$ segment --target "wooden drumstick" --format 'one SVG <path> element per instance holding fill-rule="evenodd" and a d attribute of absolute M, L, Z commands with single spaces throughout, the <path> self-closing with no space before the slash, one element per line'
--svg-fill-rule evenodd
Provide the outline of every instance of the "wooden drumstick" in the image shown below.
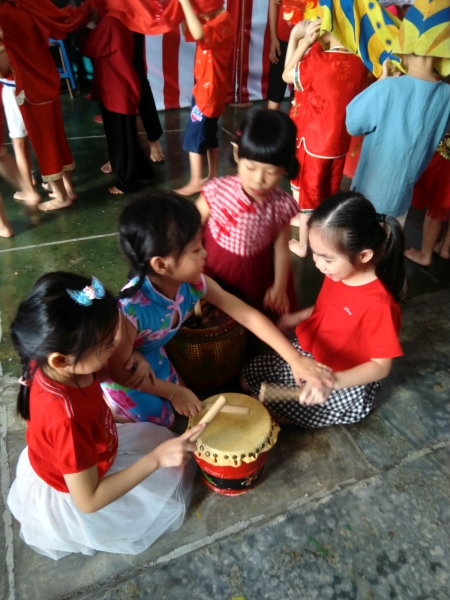
<path fill-rule="evenodd" d="M 249 407 L 226 404 L 220 411 L 222 413 L 237 414 L 244 415 L 248 415 L 250 411 Z M 214 407 L 214 403 L 208 402 L 202 402 L 203 406 L 209 410 L 213 405 Z"/>
<path fill-rule="evenodd" d="M 198 424 L 204 423 L 208 424 L 214 419 L 223 407 L 227 402 L 227 398 L 222 395 L 217 399 L 213 405 L 208 411 L 201 419 Z M 204 430 L 198 432 L 192 436 L 188 441 L 192 443 L 196 441 L 200 436 Z"/>
<path fill-rule="evenodd" d="M 263 382 L 260 388 L 259 400 L 263 403 L 269 402 L 288 401 L 299 401 L 299 397 L 301 388 L 282 387 Z"/>

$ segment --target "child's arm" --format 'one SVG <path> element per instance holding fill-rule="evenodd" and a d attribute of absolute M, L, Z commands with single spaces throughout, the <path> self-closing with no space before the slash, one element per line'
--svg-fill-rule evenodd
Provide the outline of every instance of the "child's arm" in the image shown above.
<path fill-rule="evenodd" d="M 252 332 L 263 341 L 269 345 L 285 360 L 289 363 L 296 381 L 301 385 L 301 379 L 309 382 L 311 386 L 311 395 L 318 402 L 324 397 L 328 397 L 334 382 L 334 377 L 328 368 L 300 354 L 272 322 L 258 311 L 222 289 L 216 282 L 205 276 L 207 287 L 205 299 L 228 314 Z"/>
<path fill-rule="evenodd" d="M 200 194 L 195 204 L 201 215 L 201 219 L 202 225 L 205 225 L 210 215 L 211 210 L 203 194 Z"/>
<path fill-rule="evenodd" d="M 279 56 L 281 52 L 280 46 L 277 34 L 277 27 L 279 15 L 280 8 L 276 0 L 270 0 L 269 9 L 269 26 L 271 38 L 271 45 L 269 57 L 270 61 L 275 64 L 279 62 Z"/>
<path fill-rule="evenodd" d="M 196 40 L 200 40 L 204 38 L 204 34 L 202 25 L 196 14 L 194 12 L 189 0 L 178 0 L 181 6 L 185 16 L 187 26 L 192 37 Z"/>
<path fill-rule="evenodd" d="M 74 503 L 82 513 L 93 513 L 118 499 L 135 487 L 155 471 L 160 468 L 181 466 L 187 463 L 191 453 L 197 449 L 195 443 L 188 443 L 191 436 L 204 429 L 205 425 L 203 424 L 192 428 L 179 437 L 173 438 L 164 442 L 130 466 L 123 470 L 99 479 L 97 465 L 78 473 L 63 475 Z"/>
<path fill-rule="evenodd" d="M 267 308 L 280 315 L 287 313 L 290 306 L 286 290 L 290 266 L 290 252 L 288 243 L 291 236 L 289 223 L 281 231 L 275 241 L 274 246 L 274 283 L 266 292 L 263 302 L 264 307 Z"/>
<path fill-rule="evenodd" d="M 295 68 L 302 59 L 308 49 L 317 39 L 321 24 L 321 19 L 313 21 L 305 20 L 298 23 L 291 32 L 286 56 L 285 67 L 283 74 L 283 80 L 287 83 L 294 83 L 294 72 Z"/>
<path fill-rule="evenodd" d="M 338 390 L 349 387 L 361 385 L 365 385 L 369 383 L 383 379 L 388 376 L 392 366 L 392 358 L 374 358 L 367 362 L 347 370 L 338 372 L 335 373 L 335 380 L 334 389 Z"/>
<path fill-rule="evenodd" d="M 310 317 L 313 311 L 314 305 L 309 307 L 301 310 L 294 313 L 286 314 L 279 319 L 277 323 L 277 327 L 282 331 L 286 333 L 290 332 L 301 322 L 305 320 Z"/>
<path fill-rule="evenodd" d="M 148 375 L 139 387 L 132 389 L 137 389 L 142 392 L 158 396 L 169 400 L 177 412 L 185 416 L 194 416 L 203 408 L 200 401 L 194 393 L 190 390 L 173 382 L 162 380 Z M 133 353 L 134 349 L 133 345 L 137 335 L 137 330 L 129 320 L 122 314 L 118 333 L 116 339 L 116 348 L 113 354 L 108 361 L 108 371 L 111 379 L 115 382 L 126 387 L 132 387 L 130 384 L 130 374 L 129 361 L 134 357 Z M 141 358 L 146 362 L 145 357 Z"/>

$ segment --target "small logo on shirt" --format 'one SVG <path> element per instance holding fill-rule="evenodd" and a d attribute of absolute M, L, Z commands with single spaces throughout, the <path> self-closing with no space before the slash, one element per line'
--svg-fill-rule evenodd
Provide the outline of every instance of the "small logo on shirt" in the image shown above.
<path fill-rule="evenodd" d="M 352 315 L 352 313 L 348 307 L 343 307 L 344 312 L 345 311 L 350 315 Z"/>
<path fill-rule="evenodd" d="M 196 104 L 192 109 L 191 112 L 191 119 L 193 122 L 197 121 L 201 122 L 202 121 L 204 116 L 202 112 L 200 110 Z"/>

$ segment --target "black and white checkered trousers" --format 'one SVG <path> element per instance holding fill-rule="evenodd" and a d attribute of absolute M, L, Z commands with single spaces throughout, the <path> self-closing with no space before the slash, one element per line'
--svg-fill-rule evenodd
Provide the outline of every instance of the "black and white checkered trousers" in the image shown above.
<path fill-rule="evenodd" d="M 348 424 L 358 422 L 368 415 L 375 405 L 375 396 L 381 385 L 380 381 L 367 384 L 333 391 L 324 404 L 303 406 L 297 401 L 281 401 L 264 403 L 275 414 L 303 427 L 317 428 L 335 424 Z M 255 358 L 243 368 L 242 375 L 248 387 L 255 395 L 259 395 L 261 383 L 265 382 L 282 387 L 297 387 L 289 364 L 281 358 L 277 353 L 265 355 L 260 355 Z M 291 342 L 298 351 L 310 358 L 314 358 L 311 354 L 301 349 L 297 339 L 292 339 Z"/>

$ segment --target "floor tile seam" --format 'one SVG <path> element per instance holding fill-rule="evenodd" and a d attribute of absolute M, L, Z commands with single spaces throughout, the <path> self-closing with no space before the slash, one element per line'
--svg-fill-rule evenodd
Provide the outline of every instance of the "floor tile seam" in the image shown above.
<path fill-rule="evenodd" d="M 138 565 L 133 568 L 81 589 L 60 597 L 56 600 L 71 600 L 105 585 L 121 582 L 134 575 L 139 574 L 150 568 L 169 563 L 195 551 L 200 550 L 214 543 L 246 530 L 255 525 L 260 527 L 277 524 L 285 520 L 289 513 L 302 506 L 311 504 L 318 501 L 323 502 L 331 498 L 334 494 L 366 481 L 374 480 L 380 475 L 376 473 L 359 480 L 352 478 L 335 485 L 331 490 L 320 490 L 310 496 L 301 498 L 281 508 L 248 518 L 218 532 L 177 548 L 154 560 Z"/>
<path fill-rule="evenodd" d="M 248 529 L 255 525 L 261 527 L 278 524 L 284 520 L 289 514 L 302 507 L 328 502 L 335 494 L 360 485 L 369 485 L 378 481 L 383 473 L 395 469 L 429 454 L 434 451 L 450 445 L 450 439 L 445 442 L 440 442 L 430 447 L 413 453 L 397 464 L 391 466 L 384 471 L 380 469 L 374 473 L 360 479 L 352 478 L 338 483 L 329 490 L 320 490 L 310 496 L 305 496 L 287 504 L 283 507 L 246 519 L 213 534 L 179 547 L 156 559 L 137 566 L 122 573 L 112 576 L 94 584 L 60 597 L 59 600 L 70 600 L 106 585 L 126 580 L 131 576 L 139 574 L 147 569 L 174 561 L 181 557 L 196 551 Z"/>
<path fill-rule="evenodd" d="M 0 254 L 5 253 L 31 249 L 69 243 L 74 242 L 85 241 L 115 236 L 117 236 L 119 232 L 111 232 L 113 233 L 98 234 L 98 235 L 76 238 L 61 240 L 57 240 L 52 242 L 48 242 L 40 244 L 35 244 L 10 248 L 2 249 L 0 250 Z"/>

